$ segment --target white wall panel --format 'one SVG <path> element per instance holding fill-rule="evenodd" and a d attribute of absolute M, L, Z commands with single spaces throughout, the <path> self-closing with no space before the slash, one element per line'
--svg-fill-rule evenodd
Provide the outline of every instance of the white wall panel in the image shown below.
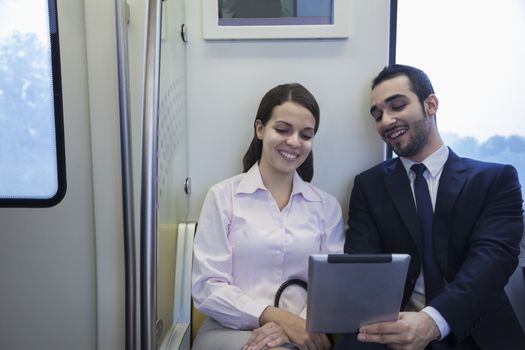
<path fill-rule="evenodd" d="M 66 160 L 67 192 L 61 203 L 54 207 L 45 209 L 0 209 L 0 348 L 5 349 L 68 349 L 91 350 L 96 348 L 96 274 L 94 221 L 88 95 L 84 22 L 84 4 L 82 0 L 58 1 L 58 17 L 61 52 Z"/>
<path fill-rule="evenodd" d="M 118 103 L 115 1 L 99 0 L 85 1 L 87 60 L 90 114 L 93 186 L 93 199 L 95 226 L 96 298 L 97 349 L 124 349 L 125 298 L 124 281 L 124 239 L 122 193 L 120 139 L 120 129 Z"/>
<path fill-rule="evenodd" d="M 315 172 L 313 183 L 337 196 L 346 213 L 353 176 L 383 158 L 383 144 L 376 133 L 368 111 L 370 81 L 388 61 L 389 0 L 373 0 L 369 1 L 349 0 L 349 39 L 297 40 L 268 40 L 206 41 L 202 38 L 201 1 L 187 0 L 187 17 L 189 33 L 188 53 L 188 112 L 189 134 L 189 164 L 193 187 L 193 193 L 190 212 L 190 220 L 197 220 L 205 193 L 211 185 L 242 170 L 241 159 L 253 134 L 253 120 L 260 100 L 265 92 L 277 84 L 296 81 L 303 84 L 313 92 L 321 107 L 320 128 L 314 144 Z"/>

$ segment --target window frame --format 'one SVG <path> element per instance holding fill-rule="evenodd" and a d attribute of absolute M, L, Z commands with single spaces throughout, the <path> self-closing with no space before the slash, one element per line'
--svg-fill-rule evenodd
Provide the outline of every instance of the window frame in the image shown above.
<path fill-rule="evenodd" d="M 53 196 L 49 198 L 14 198 L 0 197 L 0 208 L 21 207 L 33 208 L 36 207 L 51 207 L 57 205 L 65 196 L 67 187 L 66 176 L 65 146 L 64 135 L 63 108 L 60 55 L 57 6 L 55 0 L 48 0 L 48 9 L 50 36 L 51 68 L 54 106 L 55 134 L 56 156 L 57 178 L 57 190 Z"/>
<path fill-rule="evenodd" d="M 347 0 L 333 0 L 333 24 L 309 24 L 285 25 L 281 24 L 267 25 L 219 25 L 218 22 L 219 7 L 218 0 L 201 0 L 202 4 L 203 38 L 206 40 L 223 40 L 246 39 L 258 40 L 261 39 L 322 39 L 326 38 L 345 39 L 349 37 L 348 13 L 349 9 L 349 5 Z"/>

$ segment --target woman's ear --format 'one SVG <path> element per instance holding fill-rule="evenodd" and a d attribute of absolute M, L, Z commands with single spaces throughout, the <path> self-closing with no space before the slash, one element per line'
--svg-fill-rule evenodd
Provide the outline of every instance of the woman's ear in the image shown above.
<path fill-rule="evenodd" d="M 257 119 L 255 122 L 255 127 L 256 135 L 259 140 L 262 140 L 263 138 L 264 127 L 263 123 L 259 120 Z"/>

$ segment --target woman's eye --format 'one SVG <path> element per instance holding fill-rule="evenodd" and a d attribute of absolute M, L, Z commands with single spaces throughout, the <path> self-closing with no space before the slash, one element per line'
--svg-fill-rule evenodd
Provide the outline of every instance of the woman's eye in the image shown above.
<path fill-rule="evenodd" d="M 276 132 L 280 134 L 284 134 L 288 132 L 288 129 L 282 128 L 275 128 Z"/>
<path fill-rule="evenodd" d="M 302 134 L 301 137 L 305 140 L 309 140 L 313 138 L 314 136 L 311 134 Z"/>

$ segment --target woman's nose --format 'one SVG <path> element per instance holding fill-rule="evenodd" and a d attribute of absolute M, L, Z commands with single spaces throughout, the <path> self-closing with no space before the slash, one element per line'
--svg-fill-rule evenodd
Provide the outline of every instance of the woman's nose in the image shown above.
<path fill-rule="evenodd" d="M 288 137 L 286 141 L 289 146 L 297 147 L 300 146 L 300 138 L 298 134 L 299 133 L 293 133 Z"/>

